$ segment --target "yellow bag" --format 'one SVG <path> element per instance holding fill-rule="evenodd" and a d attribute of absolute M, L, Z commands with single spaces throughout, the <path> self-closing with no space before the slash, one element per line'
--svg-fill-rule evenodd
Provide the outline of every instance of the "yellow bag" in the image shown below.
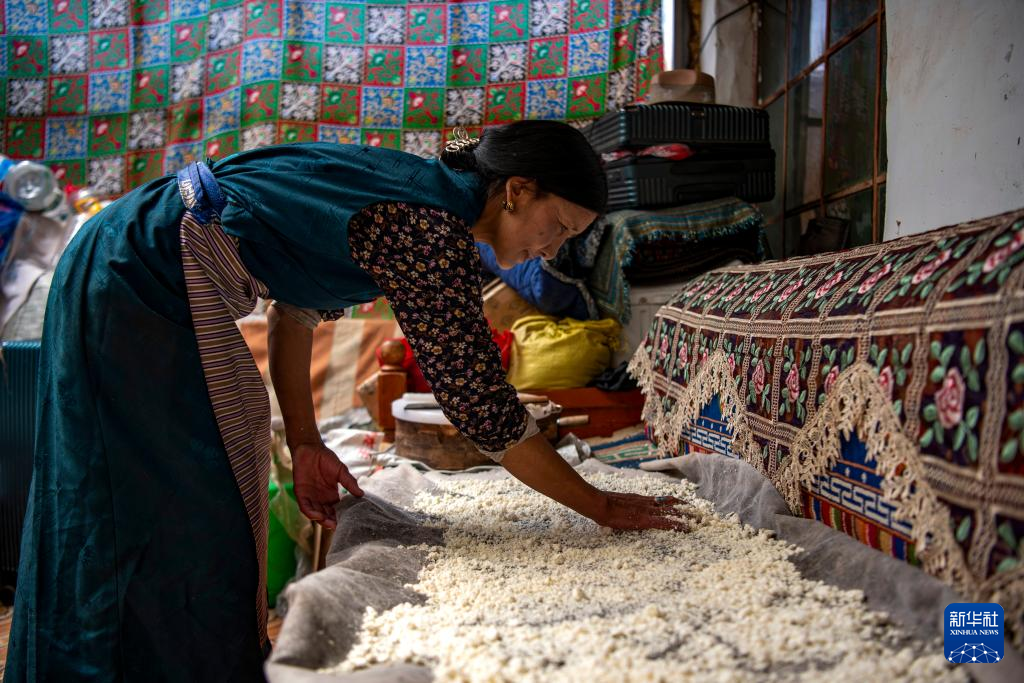
<path fill-rule="evenodd" d="M 608 367 L 614 351 L 619 347 L 621 326 L 612 318 L 593 321 L 582 321 L 569 318 L 560 319 L 551 316 L 535 315 L 524 317 L 516 321 L 512 328 L 514 339 L 508 375 L 508 381 L 518 389 L 559 389 L 583 387 Z"/>

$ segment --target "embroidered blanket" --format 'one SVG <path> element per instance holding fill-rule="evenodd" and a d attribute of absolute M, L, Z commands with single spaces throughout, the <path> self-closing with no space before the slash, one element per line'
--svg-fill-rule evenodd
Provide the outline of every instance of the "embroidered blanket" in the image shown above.
<path fill-rule="evenodd" d="M 661 309 L 630 367 L 647 396 L 644 417 L 662 453 L 715 452 L 748 461 L 774 483 L 796 513 L 820 520 L 894 556 L 922 566 L 972 600 L 1000 602 L 1018 647 L 1024 639 L 1024 360 L 1024 209 L 995 217 L 845 252 L 713 271 L 697 279 Z"/>
<path fill-rule="evenodd" d="M 99 194 L 112 197 L 192 162 L 269 144 L 315 140 L 387 146 L 431 157 L 439 152 L 443 136 L 458 125 L 477 133 L 483 127 L 527 118 L 558 119 L 582 123 L 641 99 L 662 62 L 660 0 L 537 0 L 422 2 L 397 0 L 0 0 L 0 28 L 9 47 L 0 52 L 0 150 L 12 158 L 44 159 L 68 184 L 90 186 Z"/>
<path fill-rule="evenodd" d="M 763 257 L 762 240 L 762 217 L 756 208 L 738 199 L 726 198 L 708 202 L 656 211 L 628 210 L 609 213 L 593 231 L 601 233 L 601 245 L 587 278 L 587 284 L 601 313 L 624 324 L 630 320 L 629 281 L 652 275 L 683 277 L 687 275 L 700 273 L 732 260 L 757 261 Z"/>

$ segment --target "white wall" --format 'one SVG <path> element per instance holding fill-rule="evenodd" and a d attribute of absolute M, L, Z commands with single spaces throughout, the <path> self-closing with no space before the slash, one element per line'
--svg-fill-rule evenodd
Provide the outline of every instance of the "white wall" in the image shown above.
<path fill-rule="evenodd" d="M 713 29 L 711 27 L 717 19 L 746 4 L 746 0 L 702 0 L 702 41 L 711 32 L 700 58 L 701 71 L 712 75 L 716 80 L 716 103 L 738 106 L 754 106 L 756 102 L 756 86 L 753 60 L 756 16 L 756 8 L 752 5 L 725 19 Z"/>
<path fill-rule="evenodd" d="M 1020 0 L 887 0 L 887 94 L 888 173 L 884 236 L 888 239 L 1024 207 L 1024 3 Z"/>

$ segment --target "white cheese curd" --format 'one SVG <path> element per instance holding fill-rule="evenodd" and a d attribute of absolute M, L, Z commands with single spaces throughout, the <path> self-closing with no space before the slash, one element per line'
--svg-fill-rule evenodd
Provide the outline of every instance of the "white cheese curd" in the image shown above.
<path fill-rule="evenodd" d="M 711 504 L 696 497 L 692 484 L 656 478 L 601 474 L 584 476 L 598 488 L 649 495 L 674 495 L 696 514 L 690 534 L 656 530 L 610 534 L 591 521 L 511 480 L 452 482 L 438 494 L 419 494 L 414 505 L 444 531 L 445 545 L 429 548 L 429 558 L 413 588 L 428 597 L 422 605 L 401 604 L 382 613 L 367 609 L 357 643 L 336 672 L 357 670 L 380 664 L 401 662 L 431 666 L 437 681 L 599 682 L 656 681 L 967 681 L 967 676 L 943 660 L 941 642 L 923 645 L 910 639 L 880 613 L 867 610 L 860 591 L 846 591 L 802 578 L 788 558 L 800 549 L 772 538 L 773 534 L 715 515 Z"/>

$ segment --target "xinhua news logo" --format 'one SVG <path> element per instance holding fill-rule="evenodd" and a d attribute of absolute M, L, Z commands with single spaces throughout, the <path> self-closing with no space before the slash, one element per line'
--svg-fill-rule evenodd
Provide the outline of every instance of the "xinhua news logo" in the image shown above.
<path fill-rule="evenodd" d="M 998 663 L 1004 656 L 1004 612 L 1002 607 L 995 603 L 952 603 L 945 608 L 944 629 L 944 640 L 945 656 L 948 661 L 959 664 L 984 663 Z"/>

